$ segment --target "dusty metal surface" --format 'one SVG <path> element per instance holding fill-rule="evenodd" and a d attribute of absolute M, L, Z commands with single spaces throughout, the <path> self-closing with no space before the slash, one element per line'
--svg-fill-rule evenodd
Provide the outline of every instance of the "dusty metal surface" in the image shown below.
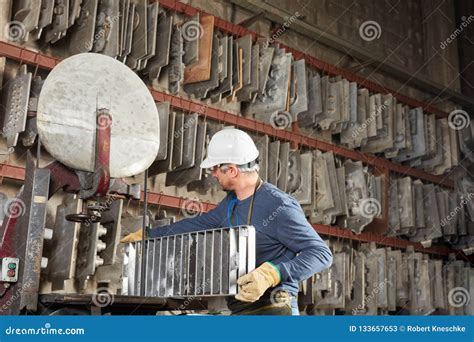
<path fill-rule="evenodd" d="M 141 286 L 145 287 L 145 296 L 174 297 L 199 296 L 214 296 L 231 295 L 237 293 L 237 278 L 253 270 L 255 266 L 255 229 L 251 226 L 241 226 L 233 228 L 221 228 L 191 233 L 174 235 L 151 239 L 147 240 L 145 244 L 146 268 L 145 283 L 141 285 L 139 268 L 142 243 L 138 242 L 127 244 L 127 254 L 124 260 L 124 293 L 134 295 L 140 291 Z"/>
<path fill-rule="evenodd" d="M 262 121 L 269 122 L 271 113 L 285 110 L 288 91 L 288 84 L 290 75 L 291 63 L 291 55 L 284 52 L 284 50 L 278 49 L 275 51 L 270 69 L 269 76 L 264 94 L 258 95 L 254 102 L 250 104 L 246 110 L 246 114 L 255 114 L 256 118 Z"/>
<path fill-rule="evenodd" d="M 56 42 L 65 36 L 67 29 L 69 25 L 69 10 L 70 0 L 60 0 L 55 2 L 54 6 L 52 24 L 45 29 L 44 39 L 47 42 L 55 43 Z"/>
<path fill-rule="evenodd" d="M 170 93 L 175 94 L 179 91 L 183 79 L 184 69 L 183 60 L 182 60 L 184 52 L 183 47 L 183 39 L 181 29 L 182 28 L 174 24 L 172 31 L 171 37 L 170 50 L 169 65 L 167 66 L 168 80 L 168 86 Z"/>
<path fill-rule="evenodd" d="M 148 60 L 146 72 L 149 74 L 149 81 L 157 80 L 160 74 L 162 67 L 166 66 L 169 62 L 169 55 L 171 43 L 171 37 L 173 21 L 173 16 L 167 16 L 166 13 L 159 13 L 157 31 L 156 54 Z"/>
<path fill-rule="evenodd" d="M 7 99 L 4 122 L 2 133 L 3 137 L 6 138 L 7 146 L 11 148 L 17 145 L 19 134 L 25 130 L 26 124 L 32 78 L 32 74 L 27 71 L 27 66 L 23 65 L 19 70 L 17 75 L 10 83 L 8 89 Z"/>
<path fill-rule="evenodd" d="M 207 98 L 208 92 L 216 88 L 219 84 L 219 51 L 221 51 L 221 46 L 222 42 L 219 35 L 215 34 L 212 40 L 212 47 L 210 56 L 208 56 L 210 63 L 210 70 L 209 77 L 206 79 L 198 82 L 190 83 L 185 82 L 186 84 L 182 87 L 186 92 L 193 95 L 199 99 Z"/>
<path fill-rule="evenodd" d="M 135 15 L 133 29 L 133 41 L 132 41 L 130 54 L 127 56 L 126 63 L 132 70 L 138 69 L 139 66 L 138 61 L 142 58 L 146 56 L 148 51 L 147 44 L 148 31 L 147 30 L 148 4 L 148 0 L 130 0 L 135 6 Z"/>
<path fill-rule="evenodd" d="M 199 26 L 200 18 L 200 14 L 196 13 L 195 15 L 191 16 L 182 24 L 184 43 L 184 51 L 183 62 L 186 66 L 197 62 L 199 57 L 199 40 L 201 33 L 202 35 L 201 29 Z"/>
<path fill-rule="evenodd" d="M 80 225 L 79 223 L 66 220 L 66 215 L 80 212 L 82 208 L 82 201 L 73 195 L 67 195 L 62 204 L 57 207 L 53 238 L 51 248 L 50 255 L 57 255 L 61 254 L 61 257 L 53 257 L 48 267 L 48 274 L 53 284 L 53 289 L 63 289 L 65 280 L 75 277 L 77 245 L 77 241 L 79 234 Z"/>
<path fill-rule="evenodd" d="M 208 80 L 210 78 L 211 70 L 211 57 L 213 41 L 214 31 L 214 16 L 204 16 L 200 18 L 200 23 L 202 26 L 202 36 L 199 40 L 199 56 L 196 62 L 185 67 L 184 74 L 184 84 L 192 83 L 197 82 Z"/>
<path fill-rule="evenodd" d="M 155 160 L 159 147 L 159 121 L 156 106 L 147 88 L 137 75 L 121 63 L 109 57 L 96 54 L 79 54 L 64 60 L 48 75 L 39 98 L 37 118 L 38 131 L 45 148 L 57 159 L 72 168 L 90 172 L 94 170 L 95 133 L 96 129 L 96 108 L 107 108 L 112 116 L 112 122 L 106 122 L 105 125 L 111 125 L 110 172 L 112 177 L 125 177 L 135 175 L 145 170 Z M 96 78 L 100 73 L 102 77 Z"/>
<path fill-rule="evenodd" d="M 32 35 L 34 40 L 38 40 L 42 36 L 43 30 L 44 28 L 50 24 L 51 24 L 53 18 L 54 0 L 42 0 L 41 3 L 41 8 L 37 27 L 30 32 Z"/>
<path fill-rule="evenodd" d="M 193 161 L 193 165 L 188 164 L 180 170 L 174 170 L 166 174 L 165 186 L 166 185 L 184 186 L 193 181 L 201 180 L 203 172 L 200 166 L 200 164 L 205 155 L 205 150 L 207 123 L 198 121 L 197 117 L 191 116 L 192 121 L 196 121 L 191 124 L 196 126 L 187 134 L 191 137 L 187 139 L 192 146 L 185 149 L 185 154 L 189 154 L 192 148 L 193 153 L 192 158 L 187 157 L 187 159 Z M 193 131 L 195 131 L 195 137 L 193 142 Z"/>

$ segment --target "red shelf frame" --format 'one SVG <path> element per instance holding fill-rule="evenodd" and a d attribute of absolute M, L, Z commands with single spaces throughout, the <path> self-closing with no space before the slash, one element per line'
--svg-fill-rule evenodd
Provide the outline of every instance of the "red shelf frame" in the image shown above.
<path fill-rule="evenodd" d="M 3 163 L 5 164 L 0 164 L 0 180 L 4 178 L 6 178 L 17 181 L 24 181 L 26 172 L 24 168 L 23 167 L 15 166 L 7 164 Z"/>

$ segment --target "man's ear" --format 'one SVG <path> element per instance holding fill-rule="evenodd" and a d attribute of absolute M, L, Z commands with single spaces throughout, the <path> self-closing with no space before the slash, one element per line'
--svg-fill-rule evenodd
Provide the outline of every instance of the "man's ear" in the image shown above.
<path fill-rule="evenodd" d="M 232 177 L 233 178 L 237 177 L 240 171 L 237 166 L 232 166 L 228 169 L 229 170 L 227 171 L 232 173 L 230 174 Z"/>

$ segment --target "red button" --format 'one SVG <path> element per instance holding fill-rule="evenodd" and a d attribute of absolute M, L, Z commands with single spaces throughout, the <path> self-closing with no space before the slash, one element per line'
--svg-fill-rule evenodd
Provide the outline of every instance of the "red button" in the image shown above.
<path fill-rule="evenodd" d="M 8 276 L 10 277 L 14 277 L 15 275 L 15 271 L 13 270 L 9 270 L 7 273 Z"/>

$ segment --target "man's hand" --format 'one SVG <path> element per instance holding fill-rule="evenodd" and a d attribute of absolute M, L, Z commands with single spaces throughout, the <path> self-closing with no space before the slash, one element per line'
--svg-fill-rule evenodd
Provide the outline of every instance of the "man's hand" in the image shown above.
<path fill-rule="evenodd" d="M 239 293 L 234 297 L 238 300 L 246 302 L 254 302 L 260 298 L 268 288 L 275 286 L 280 283 L 281 279 L 280 272 L 276 266 L 269 262 L 264 262 L 261 266 L 249 273 L 240 277 L 237 281 L 239 288 Z"/>

